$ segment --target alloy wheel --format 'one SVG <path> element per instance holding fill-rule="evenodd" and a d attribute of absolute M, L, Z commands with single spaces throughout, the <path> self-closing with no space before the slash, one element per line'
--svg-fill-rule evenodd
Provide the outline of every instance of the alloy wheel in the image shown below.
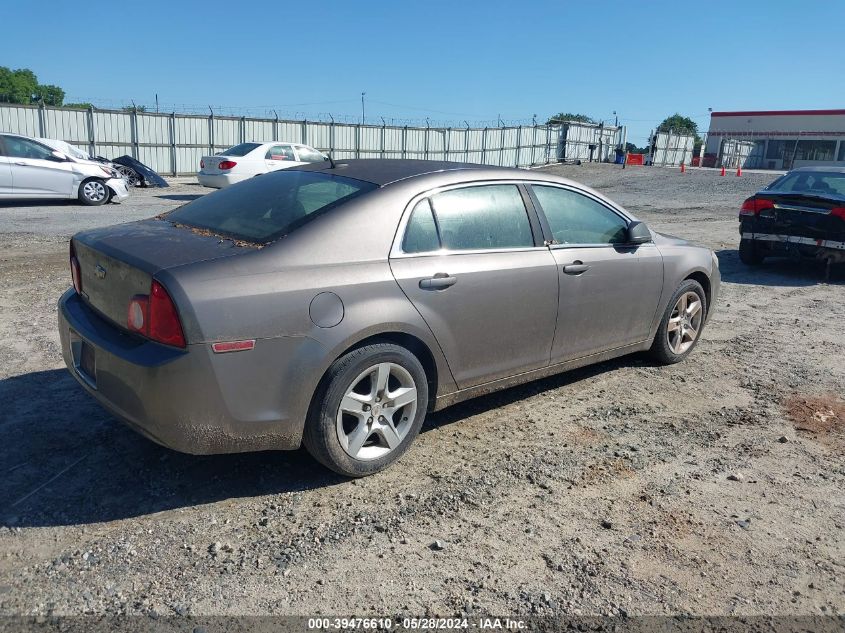
<path fill-rule="evenodd" d="M 683 293 L 676 303 L 670 316 L 667 327 L 667 334 L 669 346 L 674 354 L 680 355 L 686 352 L 694 343 L 700 331 L 703 317 L 702 302 L 698 294 L 692 291 Z"/>
<path fill-rule="evenodd" d="M 382 362 L 363 371 L 352 381 L 341 401 L 337 414 L 336 428 L 339 441 L 344 451 L 354 459 L 366 461 L 380 458 L 397 449 L 411 429 L 417 410 L 417 387 L 411 374 L 401 365 L 390 362 Z"/>

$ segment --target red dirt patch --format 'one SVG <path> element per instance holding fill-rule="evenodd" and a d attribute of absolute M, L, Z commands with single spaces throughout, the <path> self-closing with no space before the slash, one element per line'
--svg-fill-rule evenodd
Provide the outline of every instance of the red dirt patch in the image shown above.
<path fill-rule="evenodd" d="M 821 394 L 813 396 L 802 396 L 796 395 L 787 399 L 784 404 L 784 409 L 792 421 L 796 431 L 811 434 L 821 443 L 841 445 L 845 444 L 845 402 L 833 394 Z"/>

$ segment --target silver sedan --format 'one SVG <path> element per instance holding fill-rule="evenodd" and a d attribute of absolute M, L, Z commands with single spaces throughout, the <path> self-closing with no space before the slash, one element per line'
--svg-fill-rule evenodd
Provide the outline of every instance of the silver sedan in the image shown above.
<path fill-rule="evenodd" d="M 73 286 L 59 300 L 59 328 L 65 361 L 80 384 L 116 416 L 151 439 L 176 450 L 200 454 L 305 447 L 324 465 L 347 476 L 375 473 L 400 457 L 419 432 L 426 414 L 462 400 L 569 369 L 644 350 L 661 363 L 680 362 L 694 349 L 715 303 L 721 279 L 712 251 L 654 231 L 598 192 L 568 180 L 539 172 L 430 161 L 357 160 L 340 163 L 329 161 L 277 172 L 212 193 L 160 217 L 76 234 L 69 245 Z"/>

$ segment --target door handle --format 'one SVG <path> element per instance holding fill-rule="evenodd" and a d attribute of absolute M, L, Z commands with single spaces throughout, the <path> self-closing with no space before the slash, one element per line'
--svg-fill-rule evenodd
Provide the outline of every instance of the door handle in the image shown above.
<path fill-rule="evenodd" d="M 578 275 L 584 272 L 589 269 L 589 265 L 584 264 L 579 260 L 577 260 L 571 264 L 563 266 L 563 271 L 567 274 L 574 275 Z"/>
<path fill-rule="evenodd" d="M 453 276 L 450 276 L 446 273 L 436 273 L 433 277 L 421 279 L 418 286 L 422 289 L 431 290 L 436 290 L 445 289 L 452 286 L 457 282 L 457 278 Z"/>
<path fill-rule="evenodd" d="M 15 161 L 14 163 L 15 165 L 24 166 L 28 165 L 28 163 L 20 161 Z"/>

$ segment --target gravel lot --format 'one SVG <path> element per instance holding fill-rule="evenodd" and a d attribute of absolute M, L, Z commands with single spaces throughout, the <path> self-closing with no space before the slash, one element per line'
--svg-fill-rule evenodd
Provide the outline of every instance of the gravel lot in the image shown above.
<path fill-rule="evenodd" d="M 66 240 L 76 230 L 151 216 L 208 191 L 185 180 L 167 190 L 138 190 L 127 203 L 92 209 L 64 203 L 0 207 L 0 430 L 0 614 L 148 613 L 159 614 L 580 614 L 820 615 L 845 613 L 845 343 L 845 275 L 841 269 L 824 285 L 818 267 L 781 261 L 751 271 L 738 262 L 737 208 L 744 198 L 774 178 L 770 173 L 723 177 L 712 171 L 585 165 L 547 168 L 592 185 L 622 203 L 657 229 L 706 244 L 718 251 L 723 275 L 722 296 L 701 344 L 685 364 L 659 368 L 636 355 L 467 402 L 432 416 L 402 463 L 366 480 L 346 481 L 322 469 L 302 451 L 209 457 L 185 456 L 157 446 L 120 425 L 84 394 L 62 367 L 56 330 L 55 301 L 69 283 Z"/>

